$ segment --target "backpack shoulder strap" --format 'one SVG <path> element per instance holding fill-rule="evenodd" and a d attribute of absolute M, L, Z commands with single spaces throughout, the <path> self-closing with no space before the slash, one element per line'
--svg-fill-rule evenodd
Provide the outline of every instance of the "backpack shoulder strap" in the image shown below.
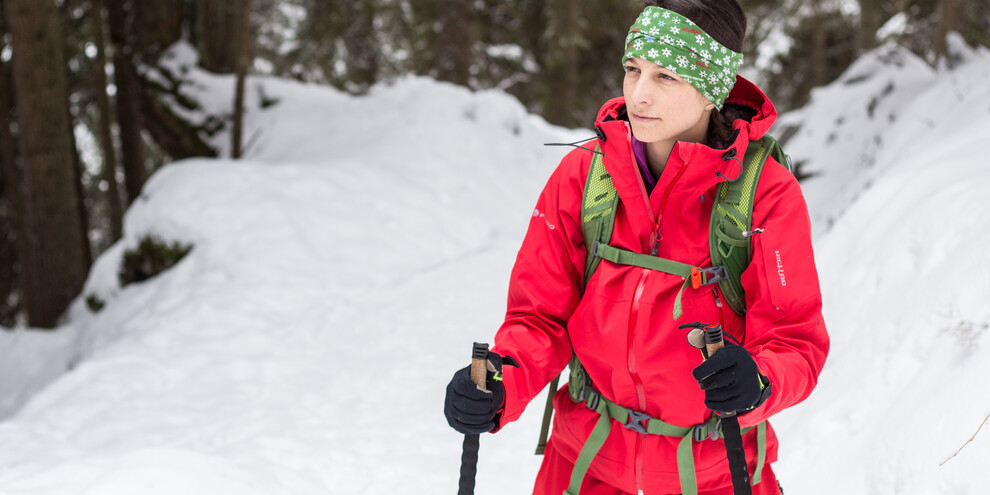
<path fill-rule="evenodd" d="M 741 275 L 751 261 L 751 249 L 752 221 L 757 185 L 768 156 L 774 156 L 775 160 L 789 170 L 789 162 L 780 145 L 773 137 L 766 135 L 759 140 L 749 142 L 743 162 L 740 174 L 735 180 L 723 182 L 718 186 L 710 224 L 710 249 L 713 266 L 725 266 L 728 273 L 728 277 L 719 282 L 719 287 L 727 303 L 735 313 L 742 315 L 746 312 L 745 296 L 741 283 Z"/>
<path fill-rule="evenodd" d="M 603 163 L 603 155 L 599 142 L 594 151 L 584 189 L 581 208 L 581 218 L 585 244 L 587 248 L 586 263 L 584 275 L 584 285 L 585 287 L 602 259 L 594 254 L 593 246 L 598 242 L 608 244 L 612 234 L 618 198 L 613 182 Z M 553 399 L 561 377 L 557 375 L 550 383 L 539 440 L 535 451 L 536 455 L 544 455 L 553 409 Z M 571 374 L 584 372 L 575 355 L 570 362 Z"/>
<path fill-rule="evenodd" d="M 611 177 L 605 168 L 599 143 L 595 149 L 589 169 L 582 200 L 581 213 L 582 226 L 587 253 L 584 277 L 585 287 L 599 264 L 602 259 L 594 255 L 592 246 L 599 242 L 607 245 L 610 240 L 614 225 L 618 197 Z"/>

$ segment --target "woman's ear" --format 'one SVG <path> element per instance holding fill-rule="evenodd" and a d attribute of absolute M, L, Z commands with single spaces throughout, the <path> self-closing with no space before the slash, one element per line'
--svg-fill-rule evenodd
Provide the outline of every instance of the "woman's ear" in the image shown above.
<path fill-rule="evenodd" d="M 706 105 L 705 110 L 708 111 L 716 109 L 714 103 L 710 103 Z"/>

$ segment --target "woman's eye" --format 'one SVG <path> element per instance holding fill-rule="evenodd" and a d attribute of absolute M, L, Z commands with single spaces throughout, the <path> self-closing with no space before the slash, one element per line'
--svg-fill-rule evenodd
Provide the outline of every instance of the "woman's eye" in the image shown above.
<path fill-rule="evenodd" d="M 632 66 L 627 66 L 629 65 L 625 66 L 624 67 L 625 72 L 630 73 L 636 72 L 639 70 L 638 69 Z"/>
<path fill-rule="evenodd" d="M 675 80 L 674 78 L 666 74 L 660 74 L 659 78 L 666 80 L 671 80 L 671 81 Z"/>

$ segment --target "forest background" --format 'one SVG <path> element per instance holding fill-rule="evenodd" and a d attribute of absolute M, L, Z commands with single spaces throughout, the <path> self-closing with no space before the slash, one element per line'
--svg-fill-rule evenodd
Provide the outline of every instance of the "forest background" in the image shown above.
<path fill-rule="evenodd" d="M 238 156 L 252 146 L 252 136 L 241 133 L 246 77 L 253 74 L 285 77 L 334 87 L 356 95 L 413 73 L 475 89 L 501 89 L 553 124 L 576 128 L 589 126 L 601 102 L 622 92 L 618 53 L 626 30 L 641 8 L 640 0 L 565 1 L 313 0 L 0 0 L 0 327 L 55 328 L 70 302 L 78 296 L 94 259 L 120 237 L 123 212 L 138 199 L 146 179 L 164 164 L 191 157 Z M 830 83 L 864 52 L 887 42 L 905 46 L 933 66 L 954 63 L 946 54 L 946 32 L 957 31 L 971 45 L 990 46 L 990 2 L 983 0 L 742 0 L 750 22 L 743 74 L 762 86 L 783 112 L 807 103 L 811 89 Z M 236 95 L 228 111 L 210 112 L 180 93 L 188 75 L 172 71 L 162 58 L 168 47 L 182 40 L 196 49 L 202 68 L 220 74 L 236 74 Z M 122 284 L 147 278 L 182 256 L 182 248 L 149 240 L 129 255 L 121 274 Z M 223 130 L 231 130 L 231 145 L 218 150 L 208 138 Z M 261 107 L 279 103 L 260 93 Z M 104 303 L 92 298 L 86 302 L 96 310 Z"/>

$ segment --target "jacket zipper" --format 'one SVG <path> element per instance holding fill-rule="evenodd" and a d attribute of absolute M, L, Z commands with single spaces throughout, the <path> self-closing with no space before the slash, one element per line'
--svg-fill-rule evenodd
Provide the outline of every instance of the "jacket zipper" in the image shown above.
<path fill-rule="evenodd" d="M 641 412 L 646 410 L 646 401 L 645 388 L 637 370 L 634 347 L 634 333 L 638 322 L 641 298 L 645 287 L 645 282 L 651 270 L 643 268 L 634 295 L 631 307 L 629 323 L 627 331 L 627 366 L 637 394 L 638 408 Z M 660 228 L 660 224 L 666 205 L 674 186 L 686 170 L 686 166 L 682 166 L 673 180 L 668 186 L 663 197 L 659 211 L 656 217 L 653 235 L 653 245 L 651 251 L 651 256 L 657 256 L 662 235 Z M 643 493 L 644 486 L 643 461 L 640 451 L 641 440 L 637 434 L 635 450 L 636 484 L 639 493 Z"/>

